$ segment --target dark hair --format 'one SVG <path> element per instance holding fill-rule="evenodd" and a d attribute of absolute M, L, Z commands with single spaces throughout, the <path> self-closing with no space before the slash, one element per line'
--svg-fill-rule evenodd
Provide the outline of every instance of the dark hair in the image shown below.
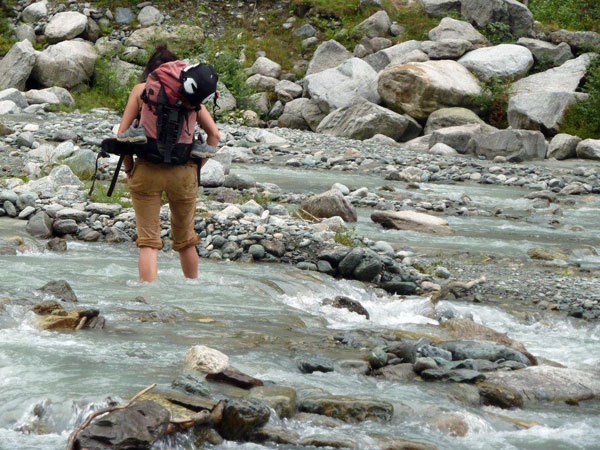
<path fill-rule="evenodd" d="M 166 44 L 158 44 L 155 49 L 154 53 L 150 57 L 143 72 L 141 76 L 141 81 L 146 81 L 148 75 L 164 63 L 180 59 L 176 55 L 169 50 L 168 49 Z"/>

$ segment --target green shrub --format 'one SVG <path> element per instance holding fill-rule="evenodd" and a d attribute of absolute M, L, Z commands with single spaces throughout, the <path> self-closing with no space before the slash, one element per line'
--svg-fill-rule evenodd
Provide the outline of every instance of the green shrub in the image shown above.
<path fill-rule="evenodd" d="M 489 124 L 498 128 L 508 128 L 507 111 L 512 81 L 498 77 L 493 77 L 482 84 L 482 94 L 472 97 L 472 101 L 479 111 L 479 115 Z"/>
<path fill-rule="evenodd" d="M 561 132 L 575 135 L 583 139 L 591 138 L 600 139 L 600 58 L 594 58 L 591 63 L 587 71 L 582 91 L 589 95 L 587 100 L 580 101 L 572 105 L 566 112 L 561 125 Z"/>
<path fill-rule="evenodd" d="M 95 68 L 95 72 L 93 77 L 89 84 L 81 86 L 72 93 L 75 100 L 75 107 L 84 112 L 97 107 L 104 107 L 113 109 L 119 112 L 123 111 L 126 104 L 131 89 L 137 81 L 135 75 L 132 75 L 129 80 L 125 83 L 118 79 L 116 69 L 110 64 L 110 57 L 102 57 L 97 59 Z"/>
<path fill-rule="evenodd" d="M 507 43 L 513 43 L 517 41 L 517 38 L 513 34 L 511 30 L 510 25 L 500 22 L 492 22 L 480 31 L 488 40 L 492 45 L 497 45 Z"/>
<path fill-rule="evenodd" d="M 11 23 L 9 19 L 0 15 L 0 56 L 4 56 L 9 51 L 16 41 L 12 36 L 13 33 L 11 27 Z M 0 8 L 0 13 L 5 14 L 4 8 Z"/>
<path fill-rule="evenodd" d="M 529 8 L 536 20 L 555 27 L 573 30 L 587 30 L 596 31 L 600 22 L 600 2 L 597 0 L 530 0 L 529 4 Z"/>

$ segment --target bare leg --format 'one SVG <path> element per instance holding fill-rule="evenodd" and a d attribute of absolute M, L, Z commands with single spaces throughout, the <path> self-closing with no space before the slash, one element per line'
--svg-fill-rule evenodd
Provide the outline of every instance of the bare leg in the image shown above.
<path fill-rule="evenodd" d="M 140 247 L 139 252 L 138 266 L 139 274 L 141 280 L 149 282 L 154 281 L 158 278 L 158 264 L 157 260 L 158 256 L 158 249 L 150 247 Z"/>
<path fill-rule="evenodd" d="M 183 273 L 186 278 L 194 279 L 198 278 L 198 268 L 199 258 L 196 249 L 194 245 L 182 249 L 179 253 L 180 257 L 180 262 Z"/>

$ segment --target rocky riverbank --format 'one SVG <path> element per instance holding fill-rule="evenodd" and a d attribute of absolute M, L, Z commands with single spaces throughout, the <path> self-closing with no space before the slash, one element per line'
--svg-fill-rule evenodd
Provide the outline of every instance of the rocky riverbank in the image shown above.
<path fill-rule="evenodd" d="M 511 260 L 493 255 L 470 255 L 468 249 L 458 254 L 429 255 L 420 248 L 399 249 L 388 242 L 376 241 L 347 232 L 349 224 L 337 217 L 309 220 L 295 214 L 321 192 L 286 192 L 274 183 L 258 183 L 250 176 L 236 174 L 236 165 L 258 165 L 356 175 L 352 190 L 339 182 L 335 187 L 345 202 L 345 207 L 384 212 L 412 211 L 430 219 L 456 216 L 509 217 L 512 213 L 470 203 L 469 198 L 445 196 L 419 188 L 420 183 L 458 184 L 490 184 L 522 188 L 522 195 L 537 202 L 532 214 L 550 211 L 556 226 L 561 221 L 561 209 L 583 195 L 594 198 L 600 191 L 596 165 L 589 161 L 586 165 L 552 161 L 516 164 L 501 160 L 487 161 L 471 157 L 424 154 L 378 138 L 360 141 L 282 128 L 262 129 L 221 125 L 223 140 L 216 158 L 202 170 L 202 193 L 198 205 L 197 229 L 202 239 L 198 250 L 202 257 L 243 261 L 274 261 L 375 284 L 393 293 L 462 297 L 470 301 L 500 303 L 510 309 L 557 310 L 575 317 L 593 320 L 600 316 L 600 295 L 592 286 L 597 272 L 596 249 L 588 247 L 562 252 L 532 248 L 530 259 Z M 99 141 L 110 135 L 119 116 L 104 110 L 85 115 L 77 113 L 6 116 L 0 163 L 5 176 L 0 187 L 1 215 L 27 220 L 30 233 L 45 239 L 128 242 L 135 238 L 134 217 L 131 208 L 89 201 L 86 188 L 77 175 L 89 174 L 95 165 Z M 97 177 L 107 181 L 115 167 L 115 160 L 101 158 Z M 382 189 L 376 190 L 360 187 L 360 175 L 380 176 Z M 452 285 L 482 278 L 487 280 L 464 289 Z M 394 186 L 410 187 L 410 195 L 397 196 Z M 164 232 L 168 245 L 168 221 L 164 221 Z M 12 251 L 9 244 L 3 240 L 3 252 Z M 589 256 L 592 262 L 582 263 L 581 255 Z M 531 220 L 525 214 L 511 220 Z M 423 270 L 434 262 L 442 267 Z"/>

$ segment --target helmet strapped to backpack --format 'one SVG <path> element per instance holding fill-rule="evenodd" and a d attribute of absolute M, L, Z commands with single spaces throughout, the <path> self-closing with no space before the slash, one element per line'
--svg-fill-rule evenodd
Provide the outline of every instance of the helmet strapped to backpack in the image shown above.
<path fill-rule="evenodd" d="M 202 103 L 216 91 L 217 87 L 218 76 L 212 66 L 204 63 L 200 63 L 186 67 L 181 71 L 180 78 L 181 85 L 180 92 L 185 97 L 187 101 L 196 106 Z"/>
<path fill-rule="evenodd" d="M 148 76 L 145 89 L 142 97 L 144 104 L 141 110 L 141 124 L 145 129 L 148 140 L 145 154 L 139 154 L 139 156 L 152 162 L 162 162 L 170 164 L 183 164 L 188 161 L 194 137 L 194 128 L 196 124 L 196 115 L 204 100 L 216 91 L 216 86 L 218 77 L 212 66 L 203 63 L 192 65 L 179 60 L 162 64 Z"/>

